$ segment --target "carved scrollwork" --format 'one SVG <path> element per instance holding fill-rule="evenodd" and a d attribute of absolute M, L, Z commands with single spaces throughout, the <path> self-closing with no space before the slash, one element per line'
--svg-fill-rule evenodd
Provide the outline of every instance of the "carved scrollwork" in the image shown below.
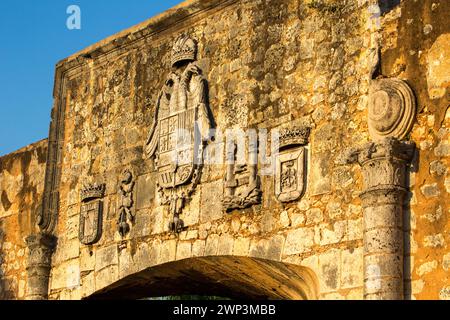
<path fill-rule="evenodd" d="M 370 88 L 369 101 L 369 111 L 368 120 L 369 132 L 372 139 L 377 141 L 387 137 L 392 137 L 401 140 L 407 136 L 413 125 L 416 112 L 416 107 L 414 95 L 411 89 L 404 81 L 397 79 L 380 79 L 373 80 Z"/>

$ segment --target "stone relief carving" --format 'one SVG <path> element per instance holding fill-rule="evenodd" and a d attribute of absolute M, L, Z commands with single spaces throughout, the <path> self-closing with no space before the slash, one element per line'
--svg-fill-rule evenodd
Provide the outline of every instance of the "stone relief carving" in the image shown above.
<path fill-rule="evenodd" d="M 102 224 L 103 202 L 100 200 L 104 197 L 105 189 L 105 184 L 99 184 L 96 183 L 85 186 L 81 191 L 81 201 L 82 201 L 80 213 L 79 238 L 82 244 L 89 245 L 95 243 L 100 239 L 102 231 Z"/>
<path fill-rule="evenodd" d="M 377 141 L 390 137 L 401 140 L 405 139 L 411 130 L 416 116 L 416 101 L 413 91 L 405 81 L 395 78 L 385 78 L 381 73 L 381 49 L 378 44 L 373 50 L 371 57 L 372 64 L 369 94 L 368 126 L 371 139 Z"/>
<path fill-rule="evenodd" d="M 119 197 L 119 210 L 118 231 L 123 238 L 130 230 L 130 224 L 128 223 L 134 222 L 135 216 L 131 209 L 132 209 L 134 203 L 133 198 L 133 191 L 135 183 L 133 179 L 133 173 L 127 168 L 123 173 L 120 183 L 118 191 Z"/>
<path fill-rule="evenodd" d="M 260 182 L 257 169 L 258 145 L 257 139 L 249 139 L 248 150 L 249 148 L 249 156 L 248 163 L 237 163 L 236 155 L 239 147 L 245 148 L 245 146 L 239 146 L 233 141 L 227 142 L 226 158 L 227 164 L 227 169 L 225 181 L 225 194 L 222 202 L 226 212 L 235 209 L 243 209 L 261 202 L 261 197 Z"/>
<path fill-rule="evenodd" d="M 153 123 L 145 144 L 145 157 L 155 158 L 155 165 L 158 172 L 158 179 L 157 183 L 162 205 L 168 205 L 173 220 L 169 227 L 172 232 L 179 232 L 183 227 L 183 223 L 180 217 L 184 206 L 194 191 L 199 181 L 202 167 L 204 147 L 208 140 L 212 121 L 211 113 L 209 108 L 207 83 L 197 62 L 197 42 L 184 34 L 178 38 L 173 46 L 171 62 L 173 70 L 169 75 L 157 99 Z"/>
<path fill-rule="evenodd" d="M 397 79 L 378 79 L 373 81 L 370 87 L 369 100 L 369 110 L 368 121 L 369 133 L 372 139 L 377 141 L 387 137 L 393 137 L 401 140 L 405 138 L 412 128 L 415 119 L 416 109 L 414 94 L 408 85 L 404 81 Z"/>
<path fill-rule="evenodd" d="M 310 129 L 306 127 L 302 128 L 284 129 L 280 131 L 279 142 L 279 147 L 274 150 L 279 150 L 275 157 L 276 161 L 275 174 L 275 192 L 277 199 L 281 202 L 288 202 L 298 200 L 304 192 L 305 186 L 306 158 L 306 150 L 304 146 L 308 143 Z"/>

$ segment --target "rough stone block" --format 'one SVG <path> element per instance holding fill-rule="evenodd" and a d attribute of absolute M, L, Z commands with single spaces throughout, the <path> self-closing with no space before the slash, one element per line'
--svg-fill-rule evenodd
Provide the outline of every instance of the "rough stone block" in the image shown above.
<path fill-rule="evenodd" d="M 80 269 L 78 260 L 71 260 L 73 261 L 66 262 L 52 268 L 50 286 L 50 290 L 56 290 L 66 288 L 70 288 L 78 286 L 80 281 Z"/>
<path fill-rule="evenodd" d="M 150 235 L 151 232 L 154 227 L 152 219 L 153 217 L 147 211 L 143 210 L 141 210 L 136 214 L 134 223 L 131 225 L 130 236 L 132 238 L 138 238 Z"/>
<path fill-rule="evenodd" d="M 314 229 L 319 233 L 320 245 L 324 246 L 325 245 L 333 244 L 341 242 L 346 240 L 347 228 L 347 221 L 337 221 L 333 225 L 330 229 L 328 224 L 321 224 L 318 228 Z"/>
<path fill-rule="evenodd" d="M 287 212 L 288 211 L 282 211 L 279 217 L 279 223 L 282 228 L 286 228 L 290 226 L 291 225 L 291 221 Z"/>
<path fill-rule="evenodd" d="M 284 248 L 284 254 L 289 255 L 302 253 L 310 251 L 312 246 L 314 245 L 314 228 L 302 228 L 290 231 L 288 231 L 286 241 Z"/>
<path fill-rule="evenodd" d="M 66 230 L 65 232 L 67 240 L 78 239 L 79 229 L 79 222 L 80 218 L 79 215 L 74 215 L 76 216 L 69 217 L 67 218 L 66 223 Z"/>
<path fill-rule="evenodd" d="M 435 248 L 440 247 L 444 247 L 445 245 L 445 240 L 442 234 L 438 233 L 440 234 L 429 235 L 424 237 L 424 246 L 427 247 Z"/>
<path fill-rule="evenodd" d="M 340 250 L 336 249 L 332 249 L 319 256 L 319 272 L 318 276 L 320 284 L 320 292 L 326 293 L 327 292 L 335 291 L 339 289 L 339 285 L 341 274 L 341 255 Z"/>
<path fill-rule="evenodd" d="M 176 257 L 177 240 L 173 239 L 171 240 L 165 240 L 165 241 L 161 243 L 160 253 L 159 254 L 158 263 L 160 264 L 172 261 L 174 261 Z"/>
<path fill-rule="evenodd" d="M 196 192 L 193 194 L 183 210 L 183 215 L 182 213 L 181 218 L 183 221 L 185 226 L 190 226 L 198 224 L 200 217 L 200 192 L 199 187 Z"/>
<path fill-rule="evenodd" d="M 180 260 L 190 258 L 192 255 L 192 243 L 190 242 L 185 241 L 181 241 L 177 243 L 176 260 Z"/>
<path fill-rule="evenodd" d="M 343 289 L 363 286 L 363 260 L 363 249 L 361 248 L 350 250 L 343 250 L 341 254 L 341 261 L 342 265 L 341 268 L 341 288 Z"/>
<path fill-rule="evenodd" d="M 138 268 L 137 263 L 135 264 L 129 250 L 123 249 L 125 250 L 120 250 L 119 255 L 119 267 L 118 269 L 119 273 L 119 277 L 122 278 L 133 273 L 137 271 Z"/>
<path fill-rule="evenodd" d="M 219 237 L 218 251 L 217 255 L 232 255 L 233 253 L 234 240 L 233 236 L 232 236 L 228 234 L 224 234 Z"/>
<path fill-rule="evenodd" d="M 248 238 L 238 237 L 240 238 L 236 238 L 234 242 L 233 255 L 238 256 L 247 256 L 249 253 L 250 243 L 250 239 Z"/>
<path fill-rule="evenodd" d="M 109 266 L 118 264 L 118 248 L 116 244 L 114 244 L 107 247 L 100 248 L 96 251 L 95 256 L 95 271 L 99 271 Z"/>
<path fill-rule="evenodd" d="M 211 234 L 206 240 L 205 256 L 210 256 L 217 255 L 218 249 L 219 240 L 219 236 L 216 234 Z"/>
<path fill-rule="evenodd" d="M 146 257 L 147 260 L 143 260 L 143 262 L 140 269 L 144 269 L 147 265 L 149 266 L 153 266 L 157 264 L 158 264 L 158 260 L 160 256 L 161 250 L 162 245 L 161 240 L 157 239 L 150 243 L 148 247 L 149 253 Z M 142 251 L 143 256 L 145 252 L 146 251 Z"/>
<path fill-rule="evenodd" d="M 439 187 L 438 187 L 437 183 L 432 183 L 434 184 L 427 184 L 421 187 L 420 189 L 425 198 L 430 198 L 437 197 L 440 193 Z"/>
<path fill-rule="evenodd" d="M 162 205 L 153 209 L 150 214 L 150 220 L 151 234 L 153 235 L 160 234 L 164 232 L 165 232 L 168 227 L 165 223 L 166 222 L 164 214 L 165 214 L 165 209 Z"/>
<path fill-rule="evenodd" d="M 323 221 L 323 214 L 321 209 L 317 208 L 312 208 L 306 212 L 306 224 L 309 225 L 317 224 Z"/>
<path fill-rule="evenodd" d="M 95 251 L 90 249 L 89 247 L 81 247 L 80 250 L 80 272 L 82 272 L 91 271 L 95 269 Z"/>
<path fill-rule="evenodd" d="M 257 241 L 252 241 L 250 248 L 250 256 L 278 261 L 281 260 L 281 256 L 283 247 L 285 240 L 284 236 L 278 235 L 270 239 L 264 239 Z"/>
<path fill-rule="evenodd" d="M 348 230 L 347 228 L 348 234 L 348 241 L 364 239 L 363 238 L 363 220 L 361 217 L 360 219 L 354 220 L 348 220 Z"/>
<path fill-rule="evenodd" d="M 149 246 L 146 242 L 143 242 L 138 245 L 134 254 L 133 259 L 134 262 L 137 266 L 137 270 L 141 270 L 153 265 L 157 263 L 156 262 L 157 256 L 151 254 Z"/>
<path fill-rule="evenodd" d="M 136 184 L 136 209 L 138 210 L 151 207 L 153 204 L 155 197 L 157 176 L 154 172 L 146 175 L 138 176 Z"/>
<path fill-rule="evenodd" d="M 431 272 L 437 268 L 438 263 L 435 259 L 434 261 L 427 262 L 423 264 L 418 267 L 416 272 L 420 277 Z"/>
<path fill-rule="evenodd" d="M 92 272 L 81 278 L 81 297 L 83 298 L 88 296 L 95 292 L 95 276 L 94 272 Z"/>
<path fill-rule="evenodd" d="M 450 269 L 450 253 L 448 253 L 444 255 L 442 259 L 442 267 L 445 271 L 449 271 Z"/>
<path fill-rule="evenodd" d="M 117 265 L 114 265 L 107 267 L 98 272 L 95 273 L 95 285 L 96 291 L 100 290 L 112 284 L 118 280 L 119 274 L 118 266 Z"/>
<path fill-rule="evenodd" d="M 223 180 L 218 180 L 211 183 L 207 183 L 202 186 L 201 199 L 201 215 L 200 220 L 203 224 L 203 222 L 213 221 L 222 218 L 223 214 L 224 214 L 222 205 L 223 189 Z"/>
<path fill-rule="evenodd" d="M 317 276 L 319 273 L 319 257 L 316 255 L 312 255 L 300 261 L 299 265 L 310 268 Z"/>
<path fill-rule="evenodd" d="M 193 244 L 192 251 L 192 255 L 193 257 L 197 257 L 204 256 L 205 254 L 205 250 L 206 244 L 205 240 L 196 240 Z"/>
<path fill-rule="evenodd" d="M 326 194 L 331 192 L 331 176 L 328 171 L 329 169 L 329 153 L 316 153 L 318 154 L 312 153 L 310 177 L 312 194 L 313 195 L 317 195 Z"/>
<path fill-rule="evenodd" d="M 78 239 L 78 238 L 70 240 L 66 240 L 65 238 L 61 238 L 59 242 L 55 252 L 52 259 L 52 264 L 54 265 L 79 257 L 80 251 L 80 243 Z"/>

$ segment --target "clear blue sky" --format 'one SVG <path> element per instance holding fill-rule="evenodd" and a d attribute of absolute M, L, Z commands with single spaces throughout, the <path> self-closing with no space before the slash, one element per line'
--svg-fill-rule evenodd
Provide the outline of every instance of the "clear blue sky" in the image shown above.
<path fill-rule="evenodd" d="M 62 59 L 102 39 L 141 22 L 183 1 L 179 0 L 38 0 L 0 0 L 0 121 L 0 156 L 47 137 L 52 101 L 53 80 L 55 64 Z M 69 30 L 65 25 L 69 16 L 66 12 L 69 5 L 78 5 L 81 10 L 81 30 Z"/>

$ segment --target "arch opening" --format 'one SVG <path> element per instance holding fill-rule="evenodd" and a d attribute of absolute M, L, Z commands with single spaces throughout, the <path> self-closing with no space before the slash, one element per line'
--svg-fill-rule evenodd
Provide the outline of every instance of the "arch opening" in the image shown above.
<path fill-rule="evenodd" d="M 145 269 L 137 273 L 128 276 L 94 293 L 85 299 L 137 299 L 157 297 L 196 295 L 197 296 L 211 296 L 238 299 L 272 300 L 279 299 L 302 300 L 313 300 L 318 298 L 318 283 L 316 275 L 311 269 L 301 266 L 263 259 L 234 256 L 211 256 L 192 258 L 171 262 Z"/>

